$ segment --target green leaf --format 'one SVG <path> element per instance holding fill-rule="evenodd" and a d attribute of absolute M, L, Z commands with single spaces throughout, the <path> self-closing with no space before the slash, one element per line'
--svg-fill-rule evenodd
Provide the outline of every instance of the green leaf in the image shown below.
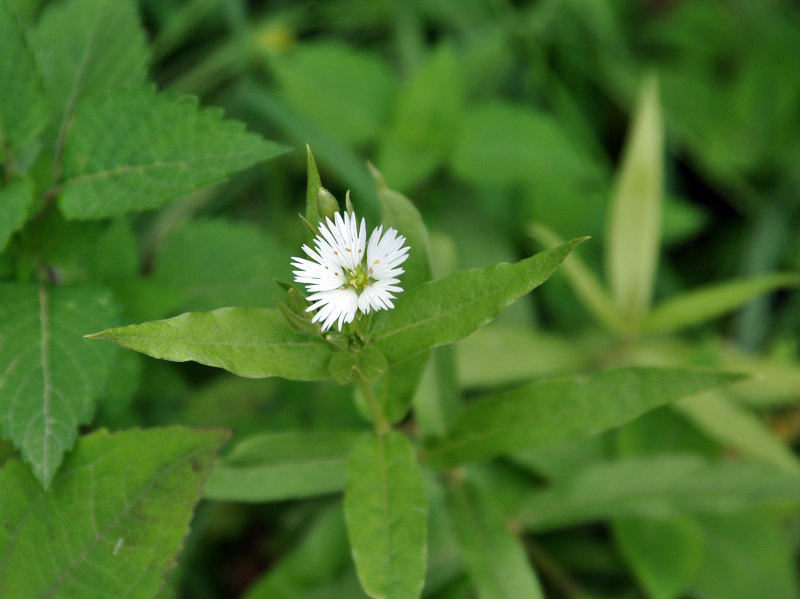
<path fill-rule="evenodd" d="M 585 524 L 602 520 L 631 517 L 669 517 L 685 511 L 706 512 L 725 512 L 771 502 L 782 501 L 800 502 L 800 477 L 751 463 L 710 461 L 696 456 L 664 454 L 651 458 L 631 458 L 590 466 L 559 481 L 548 489 L 538 492 L 524 502 L 517 516 L 528 530 L 541 531 Z"/>
<path fill-rule="evenodd" d="M 48 492 L 42 491 L 26 467 L 16 460 L 9 461 L 0 472 L 0 502 L 3 506 L 0 530 L 0 595 L 13 599 L 39 597 L 97 599 L 116 599 L 123 596 L 135 599 L 150 599 L 164 583 L 164 574 L 172 568 L 188 530 L 193 508 L 199 499 L 201 483 L 214 456 L 229 434 L 223 431 L 198 431 L 174 427 L 112 434 L 103 431 L 81 438 Z"/>
<path fill-rule="evenodd" d="M 381 378 L 386 371 L 387 365 L 385 356 L 373 346 L 369 345 L 358 351 L 340 351 L 333 354 L 329 365 L 332 378 L 341 384 L 358 381 L 363 379 L 367 381 L 375 381 Z"/>
<path fill-rule="evenodd" d="M 651 76 L 642 84 L 636 116 L 626 144 L 611 204 L 608 225 L 608 244 L 606 256 L 607 275 L 618 308 L 630 327 L 635 327 L 649 309 L 657 270 L 660 241 L 663 182 L 664 141 L 657 80 Z"/>
<path fill-rule="evenodd" d="M 713 319 L 739 307 L 756 297 L 783 287 L 796 287 L 800 285 L 800 275 L 792 273 L 776 273 L 710 285 L 684 293 L 675 298 L 665 301 L 654 308 L 642 323 L 642 330 L 648 332 L 670 332 Z"/>
<path fill-rule="evenodd" d="M 33 198 L 33 186 L 30 180 L 26 178 L 12 180 L 7 186 L 0 189 L 0 252 L 4 250 L 12 234 L 21 229 L 27 219 L 27 209 Z M 0 134 L 2 131 L 2 124 L 0 124 Z M 0 147 L 3 141 L 0 140 Z"/>
<path fill-rule="evenodd" d="M 306 145 L 307 155 L 307 177 L 306 200 L 306 209 L 305 218 L 313 227 L 317 227 L 320 220 L 319 215 L 317 198 L 319 190 L 322 186 L 320 177 L 317 166 L 309 144 Z M 309 239 L 311 235 L 309 231 Z"/>
<path fill-rule="evenodd" d="M 500 514 L 478 488 L 467 481 L 450 487 L 448 497 L 454 531 L 458 540 L 469 573 L 480 599 L 535 599 L 545 597 L 536 575 L 528 561 L 525 552 L 519 541 L 510 531 Z"/>
<path fill-rule="evenodd" d="M 189 310 L 208 310 L 228 306 L 259 308 L 265 305 L 276 290 L 273 278 L 289 274 L 290 253 L 252 224 L 216 218 L 191 221 L 172 231 L 165 241 L 156 261 L 153 273 L 153 281 L 180 292 L 186 298 L 180 307 Z"/>
<path fill-rule="evenodd" d="M 1 284 L 0 289 L 0 399 L 0 429 L 3 437 L 12 441 L 32 467 L 35 476 L 45 489 L 49 486 L 65 452 L 71 449 L 77 437 L 79 425 L 88 423 L 93 412 L 93 401 L 104 390 L 112 364 L 113 352 L 96 346 L 81 338 L 86 332 L 112 324 L 117 318 L 109 291 L 100 288 L 84 287 L 54 287 L 29 285 Z"/>
<path fill-rule="evenodd" d="M 299 380 L 318 380 L 329 378 L 328 365 L 330 350 L 321 340 L 294 332 L 288 328 L 276 309 L 223 308 L 209 312 L 190 312 L 170 319 L 154 321 L 110 329 L 87 336 L 112 341 L 127 348 L 161 359 L 182 362 L 191 360 L 210 366 L 222 368 L 240 376 L 255 378 L 275 376 Z"/>
<path fill-rule="evenodd" d="M 46 117 L 44 98 L 33 57 L 24 39 L 19 20 L 12 9 L 5 2 L 0 4 L 0 38 L 3 42 L 3 47 L 0 53 L 0 118 L 0 162 L 6 162 L 5 154 L 8 150 L 31 138 L 44 124 Z"/>
<path fill-rule="evenodd" d="M 490 396 L 470 404 L 456 421 L 447 436 L 431 445 L 426 452 L 426 459 L 435 466 L 450 467 L 467 462 L 482 460 L 506 453 L 590 436 L 620 425 L 654 408 L 703 391 L 739 380 L 742 376 L 723 372 L 679 368 L 627 367 L 603 372 L 586 377 L 575 377 L 537 382 L 503 393 Z"/>
<path fill-rule="evenodd" d="M 544 282 L 555 270 L 572 249 L 585 239 L 576 239 L 558 248 L 540 253 L 514 264 L 498 264 L 490 267 L 460 271 L 442 279 L 426 283 L 400 295 L 396 301 L 396 308 L 376 316 L 373 325 L 374 343 L 386 356 L 390 365 L 399 362 L 428 349 L 457 341 L 492 320 L 507 306 Z"/>
<path fill-rule="evenodd" d="M 156 95 L 151 87 L 143 87 L 93 96 L 80 104 L 68 132 L 64 161 L 64 185 L 58 201 L 61 210 L 68 219 L 93 219 L 150 209 L 202 187 L 224 181 L 227 175 L 283 153 L 287 148 L 244 131 L 244 124 L 222 120 L 219 109 L 198 110 L 197 98 L 167 93 Z"/>
<path fill-rule="evenodd" d="M 685 595 L 692 585 L 702 561 L 704 545 L 701 531 L 693 519 L 685 516 L 676 516 L 668 518 L 645 518 L 629 517 L 615 521 L 613 528 L 616 543 L 649 597 L 653 599 L 677 599 Z"/>
<path fill-rule="evenodd" d="M 131 87 L 143 83 L 147 72 L 148 54 L 144 32 L 140 26 L 135 4 L 129 0 L 70 0 L 50 5 L 30 34 L 29 41 L 34 51 L 42 78 L 55 118 L 54 126 L 58 132 L 59 148 L 76 108 L 84 98 L 100 91 Z"/>
<path fill-rule="evenodd" d="M 211 500 L 230 501 L 263 502 L 316 496 L 342 490 L 345 484 L 347 458 L 355 442 L 364 437 L 362 433 L 341 432 L 329 433 L 299 433 L 289 432 L 258 435 L 238 444 L 233 452 L 215 464 L 203 488 L 203 496 Z"/>
<path fill-rule="evenodd" d="M 388 435 L 366 439 L 355 447 L 349 459 L 345 495 L 345 516 L 355 564 L 363 588 L 373 599 L 415 599 L 420 596 L 425 575 L 427 544 L 427 520 L 428 506 L 421 474 L 414 450 L 406 437 L 398 432 L 389 432 Z"/>

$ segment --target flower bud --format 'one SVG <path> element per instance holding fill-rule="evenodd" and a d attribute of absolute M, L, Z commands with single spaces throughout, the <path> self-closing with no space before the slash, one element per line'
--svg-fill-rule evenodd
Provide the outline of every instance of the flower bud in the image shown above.
<path fill-rule="evenodd" d="M 317 194 L 317 206 L 319 218 L 323 223 L 326 218 L 333 219 L 334 214 L 339 211 L 339 206 L 337 201 L 333 194 L 323 187 L 320 187 Z"/>

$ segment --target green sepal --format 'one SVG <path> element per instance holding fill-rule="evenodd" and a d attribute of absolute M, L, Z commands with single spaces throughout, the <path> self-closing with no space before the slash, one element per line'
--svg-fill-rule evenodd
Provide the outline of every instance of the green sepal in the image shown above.
<path fill-rule="evenodd" d="M 319 323 L 312 323 L 310 319 L 306 318 L 276 298 L 275 299 L 278 309 L 288 326 L 293 330 L 300 333 L 306 333 L 321 337 L 321 329 Z"/>

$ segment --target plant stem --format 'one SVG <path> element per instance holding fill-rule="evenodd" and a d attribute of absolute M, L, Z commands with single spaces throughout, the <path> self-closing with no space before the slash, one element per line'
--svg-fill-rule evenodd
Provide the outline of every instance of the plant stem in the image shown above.
<path fill-rule="evenodd" d="M 355 369 L 358 370 L 359 384 L 371 412 L 376 434 L 383 436 L 391 430 L 391 426 L 382 409 L 373 391 L 371 384 L 366 379 L 358 368 Z"/>

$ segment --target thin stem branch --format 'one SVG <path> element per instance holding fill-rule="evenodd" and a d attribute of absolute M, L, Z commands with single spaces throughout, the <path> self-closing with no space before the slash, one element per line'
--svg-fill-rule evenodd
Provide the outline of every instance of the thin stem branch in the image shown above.
<path fill-rule="evenodd" d="M 356 368 L 359 379 L 358 381 L 371 413 L 376 433 L 381 437 L 391 430 L 391 426 L 382 409 L 380 404 L 375 396 L 374 392 L 370 383 L 366 379 L 358 368 Z"/>

